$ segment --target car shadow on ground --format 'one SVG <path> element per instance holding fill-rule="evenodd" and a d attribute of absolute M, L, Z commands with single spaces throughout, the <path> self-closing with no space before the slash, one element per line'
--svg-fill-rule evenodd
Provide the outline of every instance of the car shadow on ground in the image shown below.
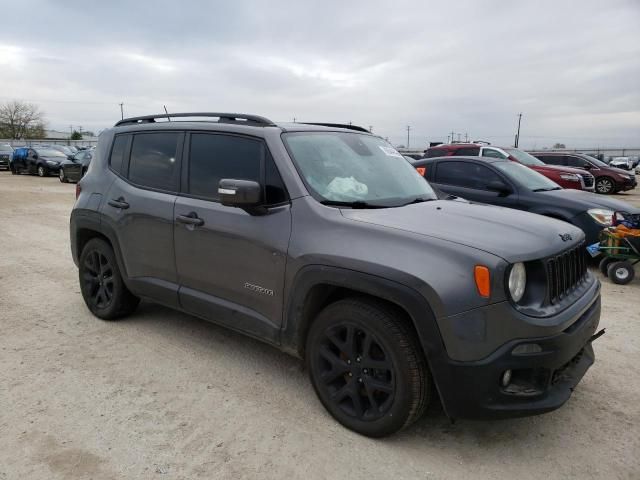
<path fill-rule="evenodd" d="M 156 304 L 143 302 L 136 313 L 117 324 L 119 328 L 132 328 L 156 336 L 172 335 L 181 345 L 182 350 L 198 349 L 204 356 L 204 363 L 208 357 L 231 355 L 242 360 L 238 368 L 246 368 L 248 358 L 250 367 L 256 369 L 246 375 L 262 374 L 278 390 L 297 389 L 296 394 L 303 402 L 314 402 L 317 414 L 325 417 L 328 422 L 334 421 L 328 414 L 317 399 L 310 383 L 302 361 L 282 352 L 267 344 L 207 321 Z M 553 434 L 554 430 L 565 428 L 570 414 L 559 411 L 541 416 L 503 420 L 479 421 L 461 420 L 453 421 L 447 417 L 434 388 L 429 407 L 422 418 L 404 431 L 381 440 L 393 444 L 415 445 L 417 440 L 422 444 L 431 444 L 459 449 L 470 442 L 477 447 L 481 445 L 483 449 L 523 448 L 535 438 Z M 563 421 L 558 424 L 558 417 L 565 417 Z M 358 438 L 365 438 L 353 433 Z"/>

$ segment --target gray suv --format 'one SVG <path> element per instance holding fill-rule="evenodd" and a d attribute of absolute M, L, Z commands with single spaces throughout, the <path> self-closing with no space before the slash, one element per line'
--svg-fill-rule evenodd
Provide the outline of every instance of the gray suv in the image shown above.
<path fill-rule="evenodd" d="M 72 255 L 79 270 L 80 290 L 91 313 L 110 321 L 131 314 L 142 297 L 239 331 L 305 360 L 313 387 L 323 405 L 341 424 L 366 436 L 385 436 L 407 426 L 421 416 L 429 402 L 438 398 L 450 418 L 498 418 L 539 414 L 561 407 L 595 359 L 592 346 L 600 315 L 600 284 L 586 269 L 584 234 L 572 225 L 530 213 L 443 199 L 392 146 L 361 128 L 330 124 L 277 124 L 260 116 L 218 113 L 188 114 L 156 115 L 126 119 L 101 134 L 92 163 L 78 186 L 70 223 Z"/>

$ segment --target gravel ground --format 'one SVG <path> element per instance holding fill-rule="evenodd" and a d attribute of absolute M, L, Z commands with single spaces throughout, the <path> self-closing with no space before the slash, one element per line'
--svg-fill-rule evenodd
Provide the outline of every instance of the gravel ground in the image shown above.
<path fill-rule="evenodd" d="M 640 279 L 628 286 L 616 286 L 603 278 L 603 325 L 608 333 L 595 343 L 597 360 L 567 404 L 558 411 L 538 417 L 492 422 L 448 421 L 437 404 L 412 428 L 384 440 L 368 440 L 341 427 L 325 412 L 315 396 L 299 361 L 270 347 L 195 318 L 144 302 L 132 318 L 110 324 L 92 317 L 82 301 L 69 248 L 68 219 L 74 200 L 74 185 L 62 184 L 55 178 L 17 177 L 1 172 L 0 177 L 0 329 L 0 479 L 221 478 L 456 478 L 640 478 Z M 640 194 L 618 195 L 640 206 Z"/>

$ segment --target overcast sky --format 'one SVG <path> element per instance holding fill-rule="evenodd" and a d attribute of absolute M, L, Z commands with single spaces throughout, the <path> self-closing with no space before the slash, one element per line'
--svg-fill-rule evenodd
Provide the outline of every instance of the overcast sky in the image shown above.
<path fill-rule="evenodd" d="M 260 114 L 276 120 L 350 122 L 368 127 L 396 144 L 406 144 L 406 126 L 411 125 L 411 146 L 424 146 L 427 141 L 444 141 L 450 131 L 504 145 L 512 144 L 519 112 L 523 112 L 521 147 L 544 147 L 561 141 L 569 146 L 617 146 L 640 147 L 640 0 L 574 1 L 449 1 L 445 2 L 301 1 L 114 1 L 94 2 L 22 0 L 3 5 L 0 33 L 0 100 L 21 99 L 37 103 L 45 112 L 49 128 L 68 130 L 70 125 L 96 130 L 110 126 L 121 117 L 119 103 L 124 102 L 125 117 L 161 112 L 163 104 L 171 111 L 228 111 Z"/>

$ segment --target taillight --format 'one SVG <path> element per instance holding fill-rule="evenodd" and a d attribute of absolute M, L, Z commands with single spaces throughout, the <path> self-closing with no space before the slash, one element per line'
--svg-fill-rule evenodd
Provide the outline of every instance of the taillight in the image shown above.
<path fill-rule="evenodd" d="M 75 190 L 75 195 L 76 199 L 78 198 L 81 192 L 81 187 L 77 182 Z"/>
<path fill-rule="evenodd" d="M 417 167 L 416 169 L 420 175 L 424 177 L 426 173 L 426 167 Z"/>

